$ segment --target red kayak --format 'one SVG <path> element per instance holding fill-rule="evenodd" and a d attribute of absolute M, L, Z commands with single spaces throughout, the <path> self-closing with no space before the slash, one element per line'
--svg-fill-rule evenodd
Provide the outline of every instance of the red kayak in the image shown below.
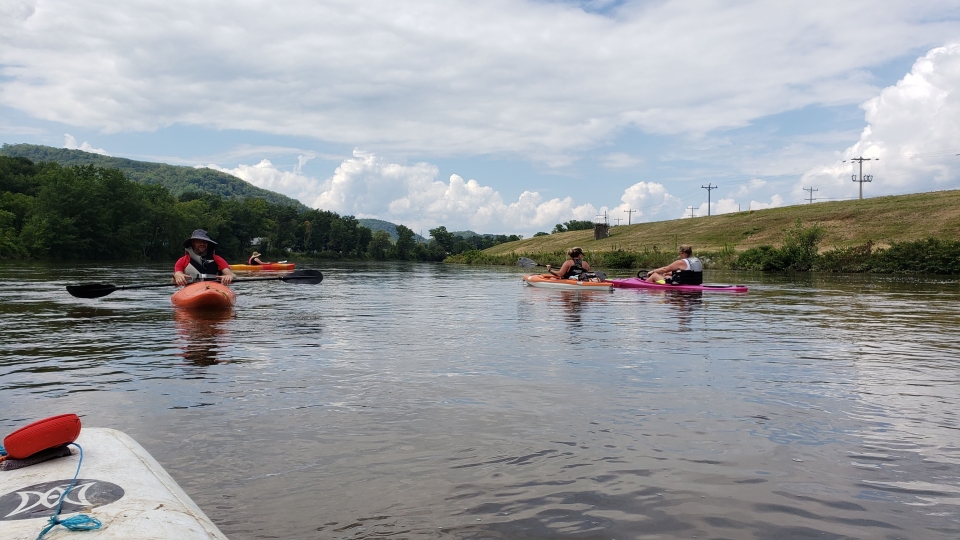
<path fill-rule="evenodd" d="M 232 308 L 236 301 L 236 295 L 231 289 L 215 281 L 206 281 L 189 284 L 175 293 L 171 297 L 172 304 L 179 308 L 195 310 L 220 310 Z"/>
<path fill-rule="evenodd" d="M 661 284 L 645 281 L 634 277 L 623 279 L 611 279 L 615 287 L 620 288 L 633 288 L 690 292 L 717 291 L 725 292 L 744 293 L 748 292 L 748 287 L 741 285 L 715 284 L 687 285 L 679 285 Z"/>

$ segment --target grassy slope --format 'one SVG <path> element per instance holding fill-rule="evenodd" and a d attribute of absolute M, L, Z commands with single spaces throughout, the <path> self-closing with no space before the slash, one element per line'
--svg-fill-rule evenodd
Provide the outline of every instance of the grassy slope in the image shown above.
<path fill-rule="evenodd" d="M 739 251 L 765 244 L 779 246 L 787 229 L 792 228 L 799 217 L 806 227 L 817 222 L 827 233 L 821 244 L 821 250 L 863 244 L 870 241 L 881 246 L 889 245 L 890 241 L 907 241 L 932 237 L 955 240 L 960 239 L 960 189 L 898 196 L 879 197 L 862 200 L 826 202 L 739 213 L 612 227 L 610 237 L 599 241 L 593 241 L 593 231 L 577 231 L 533 238 L 497 245 L 484 251 L 489 254 L 526 253 L 548 253 L 578 245 L 589 251 L 609 251 L 618 249 L 640 252 L 657 246 L 661 250 L 674 250 L 678 244 L 692 244 L 695 251 L 714 252 L 728 245 Z"/>
<path fill-rule="evenodd" d="M 190 192 L 210 193 L 226 198 L 261 198 L 271 203 L 297 207 L 300 211 L 308 209 L 305 205 L 287 196 L 257 187 L 241 179 L 225 173 L 206 168 L 198 168 L 132 160 L 124 158 L 111 157 L 84 151 L 25 144 L 4 144 L 0 151 L 0 155 L 25 157 L 35 162 L 55 162 L 64 166 L 85 165 L 120 169 L 130 179 L 141 184 L 159 184 L 165 186 L 175 197 Z"/>

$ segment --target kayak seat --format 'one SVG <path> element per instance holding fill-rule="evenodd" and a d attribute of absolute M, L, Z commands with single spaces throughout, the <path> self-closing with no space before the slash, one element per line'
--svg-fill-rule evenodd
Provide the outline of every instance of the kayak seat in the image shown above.
<path fill-rule="evenodd" d="M 703 273 L 689 270 L 675 270 L 671 276 L 670 283 L 673 285 L 702 285 L 703 281 Z"/>

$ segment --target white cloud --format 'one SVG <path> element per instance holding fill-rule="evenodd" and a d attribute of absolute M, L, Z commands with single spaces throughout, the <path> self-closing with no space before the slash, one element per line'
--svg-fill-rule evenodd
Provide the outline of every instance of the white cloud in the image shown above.
<path fill-rule="evenodd" d="M 426 163 L 407 165 L 389 163 L 372 153 L 355 151 L 353 157 L 343 161 L 332 176 L 320 184 L 318 195 L 312 203 L 313 207 L 361 217 L 373 217 L 407 225 L 417 231 L 444 225 L 451 230 L 471 229 L 480 232 L 531 233 L 537 230 L 551 229 L 555 224 L 573 219 L 593 219 L 597 211 L 592 204 L 576 204 L 571 197 L 545 200 L 538 192 L 524 191 L 516 202 L 506 203 L 497 191 L 474 180 L 466 180 L 455 174 L 446 182 L 436 180 L 440 170 L 434 165 Z"/>
<path fill-rule="evenodd" d="M 644 162 L 643 158 L 638 157 L 623 153 L 612 153 L 600 157 L 600 163 L 602 167 L 612 169 L 618 169 L 634 167 Z"/>
<path fill-rule="evenodd" d="M 746 184 L 742 185 L 737 192 L 737 196 L 744 196 L 763 188 L 767 185 L 767 181 L 760 179 L 754 178 L 749 180 Z"/>
<path fill-rule="evenodd" d="M 611 217 L 625 217 L 631 224 L 645 221 L 652 221 L 652 218 L 662 213 L 672 213 L 683 206 L 680 199 L 670 194 L 663 184 L 652 182 L 639 182 L 627 188 L 621 198 L 622 204 L 610 210 Z M 629 210 L 635 211 L 628 215 Z"/>
<path fill-rule="evenodd" d="M 75 150 L 77 149 L 88 152 L 110 156 L 103 148 L 93 148 L 89 143 L 85 141 L 80 145 L 78 147 L 75 137 L 69 134 L 65 134 L 64 148 Z"/>
<path fill-rule="evenodd" d="M 934 46 L 956 34 L 955 22 L 945 19 L 956 0 L 827 1 L 662 2 L 586 3 L 587 10 L 565 3 L 515 0 L 416 2 L 326 0 L 288 2 L 280 9 L 265 0 L 223 5 L 182 0 L 126 2 L 49 0 L 4 2 L 0 8 L 0 103 L 41 119 L 112 132 L 151 130 L 177 123 L 305 137 L 401 155 L 521 155 L 553 165 L 569 163 L 581 153 L 606 143 L 628 126 L 651 133 L 699 135 L 718 128 L 743 126 L 760 117 L 806 106 L 857 103 L 876 93 L 865 70 L 896 58 L 917 47 Z M 609 17 L 589 11 L 610 8 Z"/>
<path fill-rule="evenodd" d="M 873 175 L 872 182 L 863 184 L 864 196 L 870 196 L 917 191 L 920 185 L 924 190 L 960 187 L 960 128 L 960 43 L 952 43 L 943 47 L 935 48 L 915 62 L 911 71 L 895 85 L 884 89 L 875 97 L 862 104 L 868 124 L 861 134 L 858 142 L 846 149 L 838 161 L 807 171 L 794 188 L 795 195 L 803 197 L 801 188 L 815 187 L 819 198 L 857 198 L 861 186 L 850 178 L 853 174 L 860 176 L 860 164 L 851 162 L 851 158 L 870 158 L 863 165 L 863 175 Z"/>
<path fill-rule="evenodd" d="M 694 215 L 691 216 L 689 208 L 684 210 L 680 218 L 701 217 L 712 215 L 718 215 L 737 212 L 743 212 L 778 207 L 782 206 L 784 202 L 784 198 L 777 193 L 770 197 L 770 202 L 762 202 L 754 200 L 744 203 L 731 198 L 724 198 L 710 204 L 710 209 L 709 214 L 707 209 L 708 203 L 704 202 L 693 210 Z"/>
<path fill-rule="evenodd" d="M 234 169 L 220 167 L 214 164 L 210 164 L 205 167 L 227 173 L 242 179 L 258 187 L 283 194 L 297 199 L 306 204 L 312 201 L 313 196 L 316 192 L 319 182 L 314 178 L 304 175 L 300 169 L 303 162 L 301 157 L 301 161 L 293 171 L 281 171 L 266 158 L 255 165 L 248 165 L 240 164 Z M 197 168 L 204 167 L 198 164 Z"/>

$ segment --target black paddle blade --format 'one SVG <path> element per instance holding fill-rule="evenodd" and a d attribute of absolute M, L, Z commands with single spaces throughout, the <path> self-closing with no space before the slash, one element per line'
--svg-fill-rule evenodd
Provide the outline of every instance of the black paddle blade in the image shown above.
<path fill-rule="evenodd" d="M 642 280 L 645 279 L 649 272 L 645 270 L 639 270 L 637 273 L 637 277 Z"/>
<path fill-rule="evenodd" d="M 65 286 L 69 294 L 75 297 L 92 299 L 93 298 L 99 298 L 110 294 L 118 289 L 117 287 L 111 284 L 98 284 L 72 285 Z"/>
<path fill-rule="evenodd" d="M 322 282 L 323 276 L 319 270 L 312 270 L 309 269 L 305 270 L 297 270 L 285 276 L 278 278 L 282 281 L 292 281 L 301 284 L 318 284 Z"/>
<path fill-rule="evenodd" d="M 536 262 L 531 259 L 524 257 L 518 259 L 517 265 L 524 268 L 532 268 L 538 266 Z"/>

